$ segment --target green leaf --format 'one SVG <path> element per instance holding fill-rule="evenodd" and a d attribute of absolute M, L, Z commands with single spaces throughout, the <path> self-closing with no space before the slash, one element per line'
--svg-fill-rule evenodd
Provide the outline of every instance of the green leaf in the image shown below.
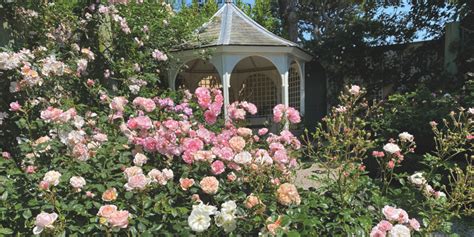
<path fill-rule="evenodd" d="M 12 234 L 14 233 L 12 229 L 6 228 L 0 228 L 0 234 L 4 234 L 7 235 Z"/>
<path fill-rule="evenodd" d="M 287 233 L 287 236 L 290 237 L 300 237 L 300 234 L 298 232 L 294 231 L 291 231 Z"/>
<path fill-rule="evenodd" d="M 29 209 L 25 211 L 24 211 L 22 215 L 25 219 L 30 219 L 28 218 L 32 217 L 32 214 L 30 210 Z"/>

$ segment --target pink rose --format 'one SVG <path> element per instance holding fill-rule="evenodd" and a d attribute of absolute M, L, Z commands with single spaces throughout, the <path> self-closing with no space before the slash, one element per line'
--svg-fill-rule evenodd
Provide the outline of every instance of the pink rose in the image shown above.
<path fill-rule="evenodd" d="M 112 100 L 112 101 L 109 106 L 112 109 L 118 111 L 123 112 L 125 108 L 124 107 L 128 102 L 128 100 L 124 97 L 114 97 Z"/>
<path fill-rule="evenodd" d="M 10 103 L 10 111 L 11 111 L 15 112 L 20 110 L 21 109 L 21 105 L 17 102 L 19 101 L 14 102 Z"/>
<path fill-rule="evenodd" d="M 349 93 L 356 96 L 360 94 L 360 87 L 356 85 L 352 85 L 350 89 L 349 88 Z"/>
<path fill-rule="evenodd" d="M 209 110 L 208 109 L 205 113 L 204 111 L 204 116 L 206 123 L 210 125 L 214 124 L 217 120 L 217 117 L 215 113 Z"/>
<path fill-rule="evenodd" d="M 381 221 L 380 221 L 378 225 L 377 224 L 378 229 L 382 231 L 382 232 L 386 232 L 392 229 L 393 226 L 389 221 L 383 220 Z"/>
<path fill-rule="evenodd" d="M 35 235 L 39 235 L 44 229 L 45 228 L 50 228 L 50 229 L 54 228 L 53 224 L 56 220 L 58 218 L 58 214 L 54 213 L 50 213 L 42 212 L 36 216 L 35 222 L 35 226 L 33 230 L 33 232 Z"/>
<path fill-rule="evenodd" d="M 138 190 L 144 190 L 149 183 L 150 181 L 146 176 L 142 174 L 139 174 L 128 178 L 128 181 L 124 186 L 127 191 Z"/>
<path fill-rule="evenodd" d="M 152 112 L 154 109 L 155 111 L 156 106 L 155 102 L 151 99 L 140 97 L 138 97 L 133 100 L 133 105 L 137 106 L 142 109 L 146 111 L 147 112 Z"/>
<path fill-rule="evenodd" d="M 213 194 L 217 193 L 219 186 L 219 181 L 213 176 L 206 176 L 208 177 L 204 177 L 200 182 L 201 189 L 207 194 Z"/>
<path fill-rule="evenodd" d="M 90 198 L 91 198 L 95 197 L 95 194 L 94 193 L 90 191 L 86 191 L 86 196 Z"/>
<path fill-rule="evenodd" d="M 25 172 L 29 174 L 35 173 L 36 172 L 36 168 L 38 167 L 34 166 L 30 165 L 31 166 L 27 166 Z"/>
<path fill-rule="evenodd" d="M 395 162 L 392 160 L 391 160 L 387 163 L 387 167 L 390 169 L 393 169 L 395 166 Z"/>
<path fill-rule="evenodd" d="M 234 136 L 229 140 L 229 144 L 232 149 L 237 152 L 238 152 L 242 151 L 246 144 L 245 139 L 239 136 Z"/>
<path fill-rule="evenodd" d="M 185 191 L 187 190 L 194 185 L 195 182 L 194 179 L 185 178 L 181 178 L 180 181 L 180 185 L 181 189 Z"/>
<path fill-rule="evenodd" d="M 3 153 L 2 151 L 2 157 L 6 159 L 10 159 L 11 158 L 11 154 L 8 152 L 4 151 Z"/>
<path fill-rule="evenodd" d="M 409 224 L 411 228 L 412 228 L 416 231 L 419 231 L 420 229 L 420 223 L 414 218 L 413 218 L 409 220 Z"/>
<path fill-rule="evenodd" d="M 277 190 L 277 199 L 279 203 L 286 206 L 291 206 L 289 205 L 294 204 L 298 205 L 301 203 L 301 199 L 299 194 L 295 185 L 289 183 L 285 183 L 281 185 L 280 185 L 278 189 Z"/>
<path fill-rule="evenodd" d="M 289 161 L 286 150 L 277 150 L 274 155 L 273 157 L 276 162 L 284 164 L 288 163 Z"/>
<path fill-rule="evenodd" d="M 262 136 L 268 133 L 268 129 L 266 128 L 262 128 L 258 130 L 258 135 L 261 136 Z"/>
<path fill-rule="evenodd" d="M 234 172 L 232 172 L 227 175 L 227 180 L 230 182 L 234 182 L 237 178 L 237 177 Z"/>
<path fill-rule="evenodd" d="M 225 170 L 225 166 L 223 162 L 219 160 L 214 161 L 211 165 L 211 170 L 214 175 L 218 175 L 224 172 Z"/>
<path fill-rule="evenodd" d="M 286 112 L 287 112 L 288 119 L 290 123 L 295 124 L 299 123 L 301 122 L 301 118 L 299 112 L 295 109 L 291 107 L 289 107 Z"/>
<path fill-rule="evenodd" d="M 49 188 L 49 184 L 50 186 L 49 182 L 45 181 L 41 181 L 39 184 L 39 189 L 42 190 L 48 190 Z"/>
<path fill-rule="evenodd" d="M 372 156 L 373 156 L 377 158 L 381 158 L 385 156 L 384 152 L 380 151 L 374 151 L 372 152 Z"/>
<path fill-rule="evenodd" d="M 276 105 L 273 109 L 273 121 L 277 123 L 281 122 L 284 114 L 285 106 L 286 105 L 280 104 L 278 105 Z"/>
<path fill-rule="evenodd" d="M 112 228 L 116 227 L 117 228 L 127 228 L 129 222 L 128 218 L 129 220 L 130 215 L 128 211 L 115 211 L 117 212 L 113 212 L 108 218 L 108 222 Z"/>
<path fill-rule="evenodd" d="M 397 208 L 386 205 L 382 210 L 382 212 L 387 220 L 392 221 L 394 221 L 398 219 L 399 211 Z"/>
<path fill-rule="evenodd" d="M 155 60 L 160 61 L 167 61 L 168 59 L 167 55 L 160 51 L 161 50 L 156 49 L 152 52 L 152 56 Z"/>
<path fill-rule="evenodd" d="M 111 216 L 113 213 L 117 211 L 117 206 L 113 205 L 105 205 L 101 206 L 97 214 L 99 216 L 107 218 Z"/>
<path fill-rule="evenodd" d="M 204 87 L 200 87 L 196 89 L 195 94 L 198 100 L 198 103 L 202 109 L 208 109 L 211 104 L 212 97 L 211 96 L 209 89 L 208 89 Z"/>
<path fill-rule="evenodd" d="M 408 214 L 405 210 L 401 209 L 399 209 L 399 212 L 398 221 L 401 225 L 402 224 L 409 222 L 409 218 Z"/>
<path fill-rule="evenodd" d="M 386 236 L 386 232 L 381 231 L 381 230 L 376 227 L 374 227 L 370 233 L 370 237 L 384 237 Z"/>

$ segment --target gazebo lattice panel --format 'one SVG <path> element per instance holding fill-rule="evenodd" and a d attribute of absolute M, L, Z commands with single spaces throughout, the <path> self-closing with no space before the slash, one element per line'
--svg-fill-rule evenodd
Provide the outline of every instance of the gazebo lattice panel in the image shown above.
<path fill-rule="evenodd" d="M 273 80 L 264 74 L 260 73 L 255 73 L 246 78 L 244 82 L 239 96 L 241 101 L 245 100 L 255 104 L 258 108 L 258 112 L 255 116 L 264 116 L 271 115 L 273 107 L 277 104 L 277 88 Z"/>
<path fill-rule="evenodd" d="M 300 76 L 297 68 L 297 65 L 293 64 L 290 69 L 289 72 L 289 79 L 288 84 L 289 82 L 289 106 L 293 107 L 299 110 L 300 110 Z"/>

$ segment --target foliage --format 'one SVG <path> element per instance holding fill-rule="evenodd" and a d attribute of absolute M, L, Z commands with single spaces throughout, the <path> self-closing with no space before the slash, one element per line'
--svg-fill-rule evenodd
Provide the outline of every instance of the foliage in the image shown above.
<path fill-rule="evenodd" d="M 414 136 L 406 132 L 398 134 L 398 140 L 391 139 L 383 145 L 381 152 L 377 147 L 387 136 L 371 132 L 376 126 L 371 120 L 380 116 L 380 105 L 376 103 L 370 107 L 363 99 L 365 91 L 356 86 L 351 86 L 339 97 L 340 105 L 332 108 L 331 113 L 326 117 L 313 134 L 307 134 L 306 144 L 311 144 L 307 149 L 307 155 L 314 159 L 316 166 L 320 168 L 313 177 L 321 183 L 321 187 L 302 194 L 303 200 L 307 201 L 304 206 L 304 212 L 311 216 L 324 213 L 321 217 L 329 219 L 325 222 L 299 220 L 299 228 L 311 235 L 312 227 L 325 234 L 368 233 L 375 234 L 379 231 L 386 233 L 385 227 L 404 223 L 409 224 L 411 230 L 417 230 L 420 223 L 420 235 L 437 232 L 451 233 L 452 221 L 463 216 L 469 216 L 472 212 L 472 157 L 468 157 L 472 152 L 472 108 L 467 112 L 463 109 L 458 113 L 451 112 L 448 120 L 442 120 L 445 126 L 438 128 L 435 121 L 431 122 L 436 143 L 436 152 L 424 154 L 420 161 L 423 165 L 415 174 L 409 175 L 398 168 L 404 165 L 413 165 L 413 160 L 405 161 L 405 157 L 415 149 Z M 364 165 L 374 161 L 379 165 L 369 174 Z M 404 214 L 403 221 L 389 216 L 391 211 Z M 382 221 L 377 224 L 381 217 L 378 210 L 384 210 L 381 212 L 390 223 Z M 461 164 L 450 159 L 465 159 Z M 416 217 L 409 220 L 407 212 Z M 397 230 L 405 228 L 398 225 Z M 299 219 L 297 214 L 294 218 Z"/>

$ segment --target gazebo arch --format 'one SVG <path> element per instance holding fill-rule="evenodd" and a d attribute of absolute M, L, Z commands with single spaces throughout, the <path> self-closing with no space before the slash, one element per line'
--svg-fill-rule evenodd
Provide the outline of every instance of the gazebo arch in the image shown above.
<path fill-rule="evenodd" d="M 222 88 L 222 82 L 219 73 L 216 68 L 211 62 L 199 58 L 190 60 L 183 64 L 175 79 L 171 82 L 175 88 L 189 89 L 187 90 L 194 91 L 198 87 L 203 86 L 209 88 Z"/>
<path fill-rule="evenodd" d="M 311 60 L 312 56 L 303 50 L 295 43 L 277 36 L 254 21 L 233 4 L 231 0 L 227 0 L 224 4 L 209 21 L 195 32 L 195 40 L 190 41 L 174 50 L 173 55 L 176 60 L 175 65 L 168 73 L 170 87 L 175 90 L 175 81 L 179 73 L 179 61 L 189 62 L 196 59 L 203 49 L 210 49 L 211 55 L 207 62 L 214 65 L 220 79 L 224 96 L 224 104 L 228 105 L 235 100 L 243 101 L 246 96 L 261 103 L 263 97 L 271 98 L 276 104 L 280 103 L 298 108 L 304 116 L 304 101 L 305 97 L 304 88 L 305 63 Z M 186 72 L 190 78 L 202 78 L 197 67 Z M 256 90 L 266 83 L 276 90 L 276 99 L 272 97 L 275 93 L 270 91 Z M 249 77 L 257 87 L 250 90 L 250 86 L 242 87 L 244 83 Z M 265 67 L 256 65 L 260 62 L 273 70 L 265 70 Z M 241 65 L 247 63 L 247 71 L 243 70 Z M 227 117 L 227 110 L 223 111 Z M 255 65 L 252 67 L 252 58 Z M 248 80 L 246 84 L 251 84 Z M 268 112 L 266 108 L 262 110 Z"/>
<path fill-rule="evenodd" d="M 273 63 L 268 59 L 261 56 L 250 56 L 242 59 L 237 63 L 232 71 L 230 79 L 229 99 L 231 103 L 234 101 L 246 101 L 254 103 L 258 108 L 258 113 L 255 117 L 267 117 L 271 115 L 273 106 L 281 102 L 281 92 L 281 84 L 282 84 L 279 71 Z"/>

